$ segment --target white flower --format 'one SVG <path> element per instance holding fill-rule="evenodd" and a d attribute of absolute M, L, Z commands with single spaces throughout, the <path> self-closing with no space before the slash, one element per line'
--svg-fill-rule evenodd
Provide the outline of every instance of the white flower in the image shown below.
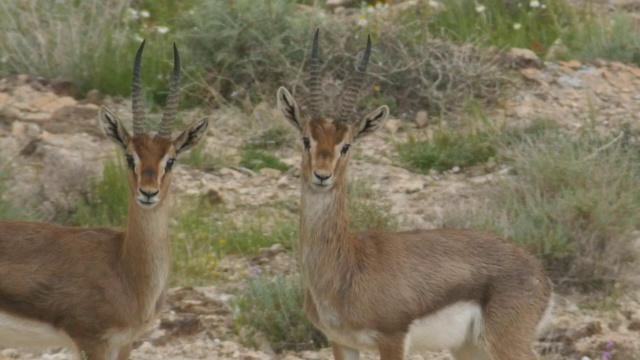
<path fill-rule="evenodd" d="M 367 24 L 367 20 L 365 15 L 360 15 L 359 19 L 357 24 L 360 26 L 366 26 Z"/>
<path fill-rule="evenodd" d="M 583 360 L 592 360 L 589 358 L 590 357 L 584 356 L 580 359 Z"/>
<path fill-rule="evenodd" d="M 167 34 L 165 33 L 169 32 L 169 28 L 164 26 L 158 26 L 157 25 L 156 30 L 159 34 Z"/>
<path fill-rule="evenodd" d="M 139 14 L 136 10 L 132 8 L 128 8 L 127 10 L 127 14 L 126 14 L 128 19 L 135 20 L 139 18 Z"/>
<path fill-rule="evenodd" d="M 546 9 L 547 7 L 547 5 L 545 4 L 541 4 L 541 9 Z"/>
<path fill-rule="evenodd" d="M 135 42 L 139 43 L 143 41 L 144 40 L 142 36 L 138 34 L 134 34 L 133 36 L 133 40 L 135 40 Z"/>
<path fill-rule="evenodd" d="M 441 5 L 441 3 L 437 1 L 433 0 L 429 0 L 428 3 L 429 6 L 433 8 L 438 9 Z"/>
<path fill-rule="evenodd" d="M 476 4 L 475 9 L 476 12 L 480 13 L 484 12 L 486 8 L 485 7 L 483 4 L 478 4 L 480 3 Z"/>
<path fill-rule="evenodd" d="M 540 2 L 537 0 L 532 0 L 529 5 L 531 6 L 529 7 L 535 8 L 540 7 Z"/>
<path fill-rule="evenodd" d="M 374 10 L 375 10 L 373 5 L 368 5 L 367 8 L 367 12 L 374 12 Z"/>
<path fill-rule="evenodd" d="M 150 16 L 150 15 L 149 11 L 145 10 L 143 10 L 139 12 L 140 17 L 145 18 L 149 18 Z"/>
<path fill-rule="evenodd" d="M 513 24 L 513 28 L 514 30 L 518 30 L 521 29 L 522 25 L 521 24 L 516 22 L 516 23 Z"/>

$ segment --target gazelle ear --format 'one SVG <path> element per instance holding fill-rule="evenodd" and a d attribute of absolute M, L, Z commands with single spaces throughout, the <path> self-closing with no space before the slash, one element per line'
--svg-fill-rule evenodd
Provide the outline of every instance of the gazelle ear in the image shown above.
<path fill-rule="evenodd" d="M 177 137 L 174 141 L 174 146 L 177 155 L 188 150 L 197 144 L 203 139 L 205 138 L 206 131 L 209 125 L 209 121 L 206 117 L 198 120 L 193 123 Z"/>
<path fill-rule="evenodd" d="M 131 137 L 128 132 L 121 122 L 113 112 L 105 106 L 102 106 L 99 110 L 99 121 L 100 127 L 106 136 L 119 146 L 125 151 Z"/>
<path fill-rule="evenodd" d="M 295 127 L 300 131 L 302 131 L 304 123 L 303 122 L 298 104 L 290 93 L 284 87 L 280 87 L 277 92 L 277 106 L 282 112 L 286 119 Z"/>
<path fill-rule="evenodd" d="M 367 115 L 357 124 L 356 129 L 356 133 L 355 138 L 357 139 L 362 137 L 373 133 L 379 129 L 384 126 L 388 118 L 389 112 L 389 106 L 383 105 Z"/>

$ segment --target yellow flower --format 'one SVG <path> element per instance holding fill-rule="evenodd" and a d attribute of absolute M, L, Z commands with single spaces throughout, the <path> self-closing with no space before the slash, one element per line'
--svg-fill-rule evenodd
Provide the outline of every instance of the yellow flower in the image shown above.
<path fill-rule="evenodd" d="M 379 85 L 375 85 L 374 87 L 374 91 L 378 93 L 381 91 L 381 87 Z"/>
<path fill-rule="evenodd" d="M 213 254 L 211 253 L 210 252 L 207 256 L 208 259 L 212 259 L 213 258 Z"/>
<path fill-rule="evenodd" d="M 361 26 L 365 26 L 367 24 L 367 20 L 365 15 L 360 15 L 358 22 L 358 25 Z"/>
<path fill-rule="evenodd" d="M 209 268 L 211 269 L 215 269 L 217 265 L 218 264 L 214 261 L 213 261 L 209 263 Z"/>
<path fill-rule="evenodd" d="M 226 240 L 224 239 L 222 239 L 219 241 L 220 245 L 225 245 L 226 244 Z"/>

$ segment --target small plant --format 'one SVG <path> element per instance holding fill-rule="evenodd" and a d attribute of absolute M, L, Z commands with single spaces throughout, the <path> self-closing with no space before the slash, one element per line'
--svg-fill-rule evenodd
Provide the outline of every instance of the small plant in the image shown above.
<path fill-rule="evenodd" d="M 176 224 L 172 227 L 173 265 L 173 283 L 183 285 L 202 285 L 219 279 L 218 262 L 226 254 L 239 254 L 250 255 L 258 253 L 261 249 L 270 247 L 275 244 L 281 244 L 286 248 L 292 248 L 292 242 L 297 236 L 297 228 L 294 221 L 275 219 L 273 217 L 256 214 L 250 221 L 239 223 L 234 216 L 226 214 L 217 207 L 200 203 L 184 212 L 177 220 Z"/>
<path fill-rule="evenodd" d="M 401 159 L 410 169 L 423 173 L 427 173 L 432 169 L 440 171 L 452 169 L 455 165 L 462 168 L 485 162 L 496 155 L 496 149 L 493 136 L 486 132 L 476 132 L 466 133 L 447 129 L 440 127 L 434 133 L 432 139 L 425 141 L 418 141 L 411 137 L 407 143 L 399 144 L 397 149 Z"/>
<path fill-rule="evenodd" d="M 0 220 L 28 220 L 33 217 L 25 211 L 26 209 L 18 207 L 11 195 L 11 191 L 9 191 L 7 182 L 12 173 L 13 170 L 10 163 L 6 163 L 0 162 Z"/>
<path fill-rule="evenodd" d="M 290 166 L 282 162 L 275 156 L 265 152 L 258 150 L 249 149 L 242 152 L 242 157 L 240 161 L 240 166 L 247 168 L 254 171 L 258 171 L 264 168 L 270 168 L 282 171 L 286 171 L 289 170 Z"/>
<path fill-rule="evenodd" d="M 285 350 L 301 351 L 320 348 L 327 345 L 327 341 L 323 334 L 308 321 L 304 308 L 304 293 L 302 281 L 299 275 L 281 276 L 272 281 L 264 276 L 259 276 L 249 279 L 245 292 L 241 294 L 236 303 L 238 314 L 235 325 L 239 328 L 246 327 L 250 329 L 246 337 L 248 341 L 256 331 L 260 331 L 269 339 L 274 351 L 279 353 Z"/>
<path fill-rule="evenodd" d="M 127 179 L 127 169 L 120 156 L 105 162 L 102 178 L 91 180 L 87 193 L 84 196 L 84 201 L 79 204 L 75 212 L 69 220 L 69 223 L 76 226 L 93 227 L 106 226 L 104 227 L 125 226 L 128 212 L 129 187 Z"/>

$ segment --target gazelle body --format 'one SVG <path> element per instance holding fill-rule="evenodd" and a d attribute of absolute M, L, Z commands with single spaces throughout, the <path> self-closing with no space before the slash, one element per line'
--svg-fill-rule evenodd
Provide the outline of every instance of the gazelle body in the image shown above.
<path fill-rule="evenodd" d="M 311 322 L 328 336 L 336 359 L 358 360 L 360 350 L 377 349 L 382 360 L 401 360 L 412 350 L 450 350 L 456 359 L 527 360 L 537 359 L 532 344 L 551 307 L 551 285 L 540 262 L 521 248 L 486 232 L 470 230 L 418 230 L 403 232 L 350 231 L 346 200 L 347 190 L 347 169 L 351 144 L 356 140 L 381 128 L 387 120 L 389 109 L 384 105 L 355 123 L 349 121 L 370 53 L 370 40 L 356 75 L 343 96 L 338 119 L 333 121 L 324 117 L 320 109 L 321 93 L 318 76 L 318 35 L 316 31 L 312 55 L 310 117 L 304 118 L 295 100 L 286 89 L 280 88 L 277 96 L 278 106 L 286 117 L 301 133 L 304 147 L 301 166 L 301 207 L 299 261 L 306 288 L 305 310 Z"/>
<path fill-rule="evenodd" d="M 91 360 L 128 360 L 133 341 L 152 325 L 162 307 L 165 287 L 170 267 L 169 223 L 171 168 L 176 157 L 203 139 L 209 122 L 205 119 L 197 120 L 176 138 L 172 139 L 172 127 L 178 103 L 180 66 L 178 53 L 174 44 L 174 71 L 166 107 L 159 133 L 154 136 L 143 132 L 144 113 L 140 69 L 143 41 L 136 56 L 133 75 L 133 136 L 129 133 L 111 111 L 103 107 L 100 111 L 100 124 L 106 135 L 125 151 L 128 165 L 129 201 L 128 223 L 125 232 L 104 228 L 73 228 L 33 222 L 0 222 L 0 346 L 23 347 L 66 347 L 75 352 L 77 356 Z"/>

